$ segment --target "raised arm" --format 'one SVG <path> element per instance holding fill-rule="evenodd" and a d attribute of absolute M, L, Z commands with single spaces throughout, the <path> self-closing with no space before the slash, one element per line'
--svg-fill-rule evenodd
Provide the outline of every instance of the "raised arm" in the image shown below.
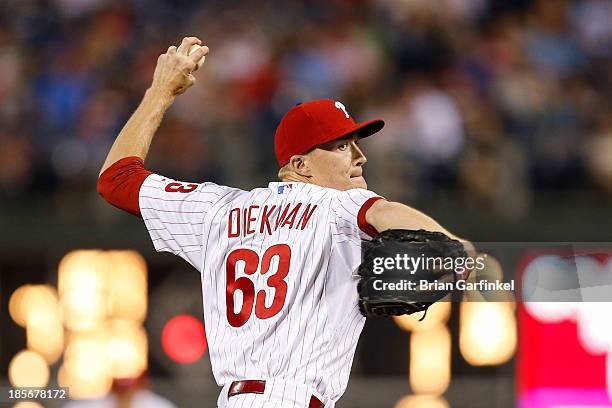
<path fill-rule="evenodd" d="M 176 97 L 184 92 L 196 82 L 193 72 L 197 69 L 197 62 L 210 51 L 207 46 L 202 46 L 188 56 L 190 48 L 195 44 L 201 45 L 201 41 L 195 37 L 185 37 L 178 48 L 174 46 L 169 47 L 166 53 L 159 56 L 151 86 L 146 92 L 142 101 L 123 128 L 112 146 L 101 169 L 100 174 L 116 162 L 127 157 L 135 156 L 144 161 L 147 155 L 153 137 L 159 126 L 166 111 L 171 105 Z"/>
<path fill-rule="evenodd" d="M 178 49 L 174 46 L 169 47 L 166 53 L 160 55 L 154 72 L 152 84 L 145 94 L 143 100 L 122 129 L 110 150 L 100 172 L 97 185 L 97 191 L 108 203 L 137 216 L 142 216 L 139 204 L 139 191 L 144 182 L 151 173 L 144 168 L 144 162 L 154 135 L 158 128 L 165 112 L 170 107 L 176 96 L 181 94 L 195 83 L 193 72 L 197 67 L 197 62 L 208 53 L 208 47 L 201 47 L 188 55 L 190 48 L 195 44 L 201 44 L 200 40 L 194 37 L 185 37 Z"/>

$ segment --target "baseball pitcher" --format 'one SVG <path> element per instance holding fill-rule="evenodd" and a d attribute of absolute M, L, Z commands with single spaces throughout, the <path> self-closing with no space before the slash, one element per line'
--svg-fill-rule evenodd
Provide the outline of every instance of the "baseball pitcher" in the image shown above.
<path fill-rule="evenodd" d="M 189 263 L 201 273 L 204 316 L 214 377 L 221 388 L 217 407 L 332 407 L 345 391 L 355 350 L 365 319 L 359 306 L 356 271 L 361 261 L 361 242 L 389 229 L 427 230 L 451 235 L 431 218 L 403 204 L 388 201 L 368 190 L 362 172 L 366 159 L 359 146 L 360 139 L 378 132 L 384 125 L 382 119 L 356 123 L 343 103 L 332 100 L 317 100 L 296 105 L 282 118 L 275 135 L 275 151 L 279 167 L 279 181 L 248 191 L 207 182 L 201 183 L 181 182 L 146 170 L 143 164 L 153 137 L 166 111 L 176 98 L 195 83 L 194 70 L 209 50 L 205 45 L 190 54 L 191 46 L 202 43 L 197 37 L 186 37 L 179 47 L 172 46 L 159 57 L 151 85 L 140 104 L 117 137 L 100 172 L 98 191 L 108 202 L 143 219 L 156 251 L 171 251 Z"/>

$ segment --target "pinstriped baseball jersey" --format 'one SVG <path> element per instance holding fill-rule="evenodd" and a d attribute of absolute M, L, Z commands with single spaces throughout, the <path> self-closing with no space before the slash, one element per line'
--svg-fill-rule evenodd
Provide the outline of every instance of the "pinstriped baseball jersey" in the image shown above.
<path fill-rule="evenodd" d="M 145 181 L 140 190 L 140 209 L 156 250 L 171 252 L 183 258 L 201 272 L 204 315 L 213 373 L 220 386 L 235 380 L 280 378 L 305 384 L 326 398 L 336 401 L 345 390 L 357 342 L 365 321 L 358 310 L 355 271 L 361 260 L 361 240 L 370 238 L 358 227 L 358 213 L 367 201 L 378 196 L 371 191 L 360 189 L 341 191 L 304 183 L 271 182 L 268 187 L 245 191 L 209 183 L 198 184 L 182 183 L 152 174 Z"/>

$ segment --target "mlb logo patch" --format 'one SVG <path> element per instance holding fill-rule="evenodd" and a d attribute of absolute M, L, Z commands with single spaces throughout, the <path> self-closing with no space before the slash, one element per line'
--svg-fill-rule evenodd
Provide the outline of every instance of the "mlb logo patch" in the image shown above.
<path fill-rule="evenodd" d="M 292 184 L 285 184 L 287 185 L 282 185 L 278 186 L 278 194 L 282 194 L 286 191 L 291 191 L 292 189 Z"/>

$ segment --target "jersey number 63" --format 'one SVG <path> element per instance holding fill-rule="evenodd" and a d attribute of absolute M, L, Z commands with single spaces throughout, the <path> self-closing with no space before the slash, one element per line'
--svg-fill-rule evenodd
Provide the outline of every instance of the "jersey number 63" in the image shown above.
<path fill-rule="evenodd" d="M 239 248 L 232 251 L 227 257 L 226 268 L 227 283 L 226 292 L 226 306 L 228 323 L 234 327 L 241 327 L 249 320 L 254 306 L 256 318 L 267 319 L 279 313 L 284 305 L 287 292 L 287 284 L 285 280 L 290 268 L 291 248 L 285 244 L 277 244 L 267 248 L 260 260 L 259 254 L 251 249 Z M 276 272 L 270 275 L 266 280 L 268 287 L 274 288 L 274 296 L 271 306 L 266 307 L 266 290 L 260 290 L 255 294 L 255 286 L 252 280 L 245 276 L 236 278 L 236 264 L 239 260 L 244 262 L 244 272 L 248 275 L 253 275 L 259 270 L 262 275 L 268 274 L 272 259 L 278 255 L 278 266 Z M 235 294 L 237 290 L 241 291 L 243 300 L 241 309 L 235 313 Z"/>

